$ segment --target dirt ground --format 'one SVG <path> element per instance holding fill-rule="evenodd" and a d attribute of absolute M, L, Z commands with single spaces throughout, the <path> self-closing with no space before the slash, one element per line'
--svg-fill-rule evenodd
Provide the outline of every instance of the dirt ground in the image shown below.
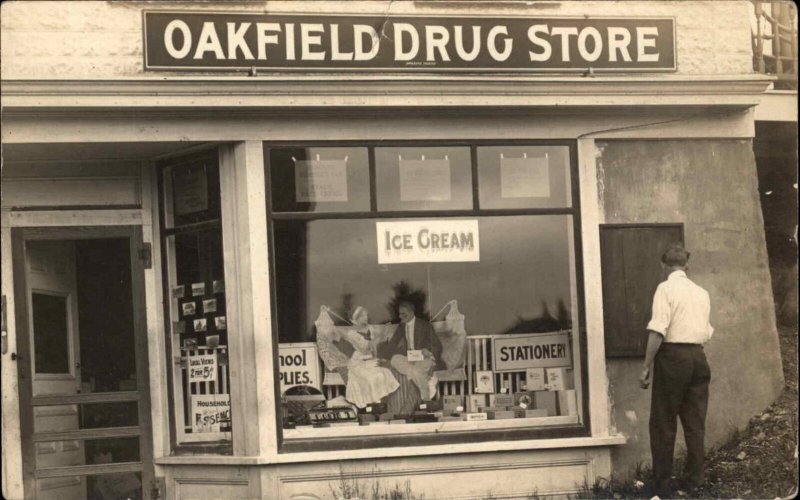
<path fill-rule="evenodd" d="M 707 453 L 706 460 L 707 482 L 701 489 L 690 492 L 681 491 L 678 485 L 668 498 L 735 499 L 762 499 L 793 498 L 797 496 L 798 472 L 798 327 L 779 326 L 779 332 L 785 382 L 785 388 L 779 399 L 762 413 L 752 418 L 746 429 L 737 433 L 722 447 Z M 577 498 L 651 498 L 654 494 L 649 490 L 648 471 L 642 471 L 637 482 L 623 484 L 612 482 L 585 492 Z M 676 470 L 680 466 L 676 460 Z"/>

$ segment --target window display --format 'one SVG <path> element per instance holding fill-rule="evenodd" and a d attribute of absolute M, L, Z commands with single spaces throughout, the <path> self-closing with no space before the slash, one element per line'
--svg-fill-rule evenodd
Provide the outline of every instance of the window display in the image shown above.
<path fill-rule="evenodd" d="M 370 211 L 333 209 L 310 217 L 282 211 L 279 199 L 268 200 L 273 247 L 276 321 L 273 326 L 279 341 L 279 370 L 284 439 L 500 429 L 581 425 L 583 416 L 576 238 L 577 208 L 571 205 L 569 146 L 541 146 L 552 163 L 524 159 L 539 146 L 528 145 L 518 161 L 479 165 L 481 146 L 440 147 L 366 147 L 374 164 L 361 182 L 376 183 L 368 201 Z M 513 175 L 513 182 L 504 181 L 509 200 L 548 199 L 547 212 L 530 207 L 510 213 L 492 213 L 501 175 Z M 282 158 L 284 147 L 265 145 L 265 158 Z M 465 209 L 462 215 L 432 213 L 433 207 Z M 386 162 L 393 157 L 394 180 L 386 184 Z M 271 164 L 265 167 L 269 175 L 292 166 Z M 476 175 L 476 169 L 495 169 L 488 180 Z M 514 148 L 497 147 L 489 153 L 505 155 Z M 267 174 L 268 192 L 275 192 L 274 180 Z M 419 207 L 425 207 L 424 217 L 412 216 Z M 548 180 L 548 186 L 526 186 Z"/>
<path fill-rule="evenodd" d="M 166 309 L 171 329 L 168 342 L 172 352 L 172 374 L 174 399 L 178 402 L 174 408 L 178 444 L 194 442 L 227 441 L 231 440 L 230 385 L 227 351 L 227 330 L 220 209 L 219 175 L 216 156 L 206 156 L 179 163 L 173 163 L 162 170 L 163 202 L 163 248 L 167 279 L 165 296 L 169 298 Z"/>

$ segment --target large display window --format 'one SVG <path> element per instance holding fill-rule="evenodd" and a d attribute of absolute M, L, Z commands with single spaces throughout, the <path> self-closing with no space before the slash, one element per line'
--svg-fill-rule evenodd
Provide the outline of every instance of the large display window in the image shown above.
<path fill-rule="evenodd" d="M 309 439 L 420 434 L 466 439 L 463 432 L 532 432 L 543 437 L 584 432 L 587 424 L 580 274 L 576 264 L 580 254 L 579 228 L 573 143 L 402 143 L 392 144 L 268 144 L 264 146 L 273 275 L 273 299 L 281 430 L 284 442 Z M 368 164 L 349 165 L 365 155 Z"/>

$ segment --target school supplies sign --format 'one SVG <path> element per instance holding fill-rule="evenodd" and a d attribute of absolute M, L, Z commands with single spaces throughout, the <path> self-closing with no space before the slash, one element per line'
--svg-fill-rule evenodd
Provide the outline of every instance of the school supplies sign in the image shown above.
<path fill-rule="evenodd" d="M 500 372 L 524 371 L 530 368 L 570 367 L 572 363 L 568 331 L 559 333 L 535 334 L 505 335 L 494 337 L 492 347 L 494 372 Z"/>
<path fill-rule="evenodd" d="M 231 419 L 230 397 L 226 394 L 210 394 L 206 395 L 195 395 L 191 396 L 191 419 L 193 432 L 198 433 L 219 432 L 222 426 L 229 427 Z"/>
<path fill-rule="evenodd" d="M 462 71 L 469 72 L 502 71 L 523 72 L 607 70 L 612 71 L 674 71 L 676 67 L 675 22 L 673 18 L 509 17 L 452 16 L 322 15 L 151 11 L 144 13 L 145 70 L 259 70 L 349 70 Z"/>
<path fill-rule="evenodd" d="M 306 385 L 321 389 L 320 364 L 315 342 L 308 343 L 286 343 L 279 346 L 279 373 L 280 391 L 282 395 L 289 388 L 301 385 Z"/>
<path fill-rule="evenodd" d="M 479 220 L 461 220 L 423 220 L 376 222 L 377 252 L 378 264 L 390 264 L 420 262 L 480 262 Z"/>

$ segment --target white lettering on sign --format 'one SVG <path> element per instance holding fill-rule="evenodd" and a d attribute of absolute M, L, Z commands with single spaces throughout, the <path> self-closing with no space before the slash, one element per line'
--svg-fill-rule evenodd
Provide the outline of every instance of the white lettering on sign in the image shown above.
<path fill-rule="evenodd" d="M 348 201 L 346 160 L 296 160 L 295 165 L 295 191 L 297 202 L 344 202 Z"/>
<path fill-rule="evenodd" d="M 450 164 L 449 159 L 399 159 L 400 201 L 449 201 L 451 197 L 451 187 Z"/>
<path fill-rule="evenodd" d="M 231 417 L 230 402 L 230 396 L 226 394 L 208 394 L 204 395 L 191 395 L 191 419 L 193 432 L 198 433 L 219 432 L 222 426 L 230 426 Z"/>
<path fill-rule="evenodd" d="M 216 354 L 205 354 L 203 355 L 197 355 L 189 356 L 187 365 L 189 378 L 189 383 L 202 382 L 215 382 L 217 379 L 217 363 Z"/>
<path fill-rule="evenodd" d="M 557 333 L 533 334 L 512 334 L 504 335 L 493 338 L 492 350 L 494 361 L 493 367 L 495 372 L 506 372 L 527 370 L 528 368 L 547 367 L 570 367 L 572 362 L 569 338 L 569 332 L 559 332 Z"/>
<path fill-rule="evenodd" d="M 366 68 L 487 71 L 501 69 L 536 71 L 555 69 L 583 71 L 590 67 L 600 70 L 640 69 L 675 70 L 675 21 L 670 18 L 628 18 L 476 17 L 299 15 L 190 12 L 183 13 L 145 12 L 145 60 L 147 69 L 176 67 L 202 69 L 247 68 L 303 68 L 304 63 L 312 63 L 308 69 Z"/>
<path fill-rule="evenodd" d="M 477 220 L 414 220 L 406 221 L 376 222 L 378 264 L 389 264 L 419 262 L 480 262 L 479 225 Z"/>
<path fill-rule="evenodd" d="M 287 389 L 301 385 L 306 385 L 321 389 L 320 381 L 320 365 L 316 345 L 314 342 L 308 343 L 296 343 L 280 344 L 279 349 L 279 381 L 281 394 L 284 394 Z"/>
<path fill-rule="evenodd" d="M 500 163 L 501 191 L 501 198 L 550 197 L 549 167 L 547 157 L 532 157 L 510 158 L 502 157 Z"/>

